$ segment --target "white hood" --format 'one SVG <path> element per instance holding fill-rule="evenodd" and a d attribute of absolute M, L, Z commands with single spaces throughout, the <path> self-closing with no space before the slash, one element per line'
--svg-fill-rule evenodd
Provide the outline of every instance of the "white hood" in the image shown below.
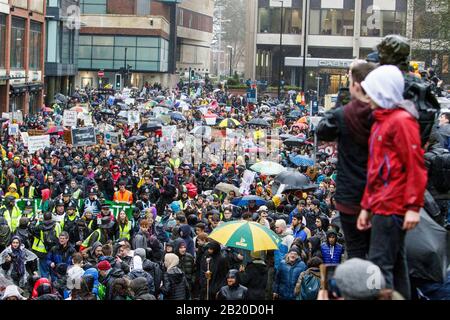
<path fill-rule="evenodd" d="M 392 109 L 398 106 L 403 100 L 403 94 L 405 86 L 405 81 L 402 73 L 396 66 L 390 65 L 385 65 L 379 67 L 371 72 L 361 84 L 369 97 L 380 107 L 386 109 Z"/>

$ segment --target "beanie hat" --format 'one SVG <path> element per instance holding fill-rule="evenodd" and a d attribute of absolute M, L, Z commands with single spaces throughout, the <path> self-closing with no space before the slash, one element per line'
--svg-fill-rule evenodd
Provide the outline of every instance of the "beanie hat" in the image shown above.
<path fill-rule="evenodd" d="M 402 73 L 398 67 L 391 65 L 383 65 L 370 72 L 366 78 L 361 84 L 361 85 L 367 94 L 380 108 L 387 109 L 391 109 L 395 108 L 397 104 L 403 101 L 403 94 L 405 83 Z"/>
<path fill-rule="evenodd" d="M 376 299 L 380 291 L 385 288 L 385 280 L 379 267 L 371 262 L 357 258 L 353 258 L 345 262 L 338 266 L 335 272 L 335 278 L 337 286 L 345 299 L 363 300 Z"/>
<path fill-rule="evenodd" d="M 97 269 L 100 271 L 107 271 L 111 269 L 111 265 L 110 264 L 107 260 L 102 260 L 104 261 L 99 262 L 97 266 Z"/>
<path fill-rule="evenodd" d="M 291 247 L 288 253 L 294 252 L 298 254 L 299 255 L 301 255 L 300 251 L 298 247 L 294 245 L 294 246 Z"/>

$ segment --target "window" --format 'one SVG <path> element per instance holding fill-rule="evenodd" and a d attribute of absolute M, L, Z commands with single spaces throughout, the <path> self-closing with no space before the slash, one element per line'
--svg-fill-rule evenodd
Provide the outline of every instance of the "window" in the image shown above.
<path fill-rule="evenodd" d="M 139 16 L 145 16 L 150 15 L 150 0 L 136 0 L 136 15 Z"/>
<path fill-rule="evenodd" d="M 353 36 L 354 32 L 354 9 L 334 9 L 311 9 L 310 14 L 310 34 L 315 35 L 323 35 L 346 36 Z"/>
<path fill-rule="evenodd" d="M 31 22 L 30 28 L 29 51 L 29 65 L 30 69 L 39 70 L 41 67 L 41 60 L 42 38 L 42 24 L 35 22 Z"/>
<path fill-rule="evenodd" d="M 361 36 L 372 37 L 382 37 L 391 34 L 399 34 L 404 36 L 406 33 L 406 15 L 407 17 L 406 9 L 407 7 L 406 0 L 395 0 L 395 9 L 393 6 L 389 7 L 386 6 L 382 7 L 378 6 L 381 2 L 373 5 L 367 2 L 363 4 L 361 16 Z"/>
<path fill-rule="evenodd" d="M 281 23 L 281 8 L 259 8 L 258 21 L 258 29 L 260 33 L 280 33 Z M 302 20 L 302 13 L 301 9 L 289 8 L 283 8 L 283 33 L 288 34 L 301 34 L 303 25 Z"/>
<path fill-rule="evenodd" d="M 24 54 L 25 20 L 20 18 L 12 17 L 11 40 L 11 48 L 10 52 L 11 54 L 10 61 L 12 69 L 24 69 Z"/>
<path fill-rule="evenodd" d="M 5 66 L 6 52 L 6 15 L 2 14 L 0 14 L 0 68 L 4 68 Z"/>
<path fill-rule="evenodd" d="M 80 3 L 81 8 L 81 12 L 84 14 L 106 14 L 107 12 L 107 0 L 81 0 Z"/>

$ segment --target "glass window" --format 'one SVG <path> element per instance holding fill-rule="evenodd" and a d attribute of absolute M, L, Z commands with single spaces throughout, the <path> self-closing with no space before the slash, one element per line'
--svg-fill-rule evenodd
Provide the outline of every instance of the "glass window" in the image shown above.
<path fill-rule="evenodd" d="M 92 55 L 92 47 L 90 46 L 79 46 L 79 58 L 82 59 L 91 59 Z"/>
<path fill-rule="evenodd" d="M 11 54 L 10 60 L 11 68 L 16 69 L 24 69 L 24 54 L 25 20 L 20 18 L 12 17 L 11 40 Z"/>
<path fill-rule="evenodd" d="M 115 46 L 136 46 L 136 37 L 117 36 L 116 36 L 115 39 Z"/>
<path fill-rule="evenodd" d="M 81 0 L 80 3 L 81 8 L 81 12 L 85 14 L 106 14 L 107 12 L 107 0 Z"/>
<path fill-rule="evenodd" d="M 82 45 L 91 45 L 92 43 L 92 36 L 80 35 L 79 40 L 79 44 Z"/>
<path fill-rule="evenodd" d="M 140 47 L 157 47 L 159 46 L 158 42 L 158 38 L 154 37 L 138 37 L 137 40 L 137 46 Z"/>
<path fill-rule="evenodd" d="M 103 47 L 93 46 L 92 49 L 92 58 L 95 59 L 113 59 L 114 54 L 114 48 L 105 46 Z"/>
<path fill-rule="evenodd" d="M 42 38 L 42 24 L 35 22 L 31 22 L 30 28 L 29 47 L 30 47 L 29 52 L 29 65 L 30 69 L 39 70 L 41 67 L 41 60 Z"/>
<path fill-rule="evenodd" d="M 354 9 L 317 9 L 315 10 L 311 10 L 310 15 L 310 34 L 323 35 L 332 35 L 353 36 L 354 30 Z"/>
<path fill-rule="evenodd" d="M 136 0 L 136 15 L 139 16 L 145 16 L 150 15 L 150 0 Z"/>
<path fill-rule="evenodd" d="M 258 29 L 260 33 L 280 33 L 281 23 L 281 8 L 259 8 Z M 302 29 L 302 13 L 301 9 L 287 8 L 283 8 L 283 33 L 288 34 L 300 34 Z"/>
<path fill-rule="evenodd" d="M 391 34 L 399 34 L 404 36 L 406 33 L 406 11 L 398 11 L 379 10 L 379 8 L 372 6 L 367 6 L 365 9 L 363 5 L 361 17 L 361 36 L 372 37 L 382 37 Z"/>
<path fill-rule="evenodd" d="M 80 58 L 79 60 L 78 58 L 78 64 L 79 68 L 84 69 L 82 68 L 90 69 L 91 67 L 91 59 L 84 59 Z"/>
<path fill-rule="evenodd" d="M 92 60 L 92 68 L 97 69 L 112 69 L 113 67 L 113 61 L 111 60 Z"/>
<path fill-rule="evenodd" d="M 114 37 L 106 36 L 93 36 L 92 40 L 92 44 L 95 46 L 114 46 Z"/>
<path fill-rule="evenodd" d="M 0 14 L 0 68 L 4 68 L 5 66 L 6 52 L 6 15 L 2 14 Z"/>
<path fill-rule="evenodd" d="M 158 69 L 158 62 L 146 62 L 138 61 L 136 67 L 137 65 L 137 70 L 148 71 L 157 71 Z"/>
<path fill-rule="evenodd" d="M 137 60 L 146 61 L 158 61 L 159 59 L 158 55 L 159 49 L 157 48 L 138 48 L 137 51 Z"/>

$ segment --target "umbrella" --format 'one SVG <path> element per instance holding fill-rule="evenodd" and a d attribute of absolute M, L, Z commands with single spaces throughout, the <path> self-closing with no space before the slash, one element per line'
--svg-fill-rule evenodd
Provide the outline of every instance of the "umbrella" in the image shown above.
<path fill-rule="evenodd" d="M 281 134 L 280 137 L 282 140 L 286 140 L 294 137 L 293 135 L 289 134 Z"/>
<path fill-rule="evenodd" d="M 426 280 L 437 283 L 443 283 L 447 278 L 446 274 L 447 266 L 447 254 L 446 250 L 447 238 L 447 231 L 433 220 L 424 209 L 420 209 L 420 222 L 417 227 L 406 233 L 405 243 L 407 255 L 409 274 L 417 278 Z"/>
<path fill-rule="evenodd" d="M 233 192 L 237 195 L 235 196 L 239 196 L 241 195 L 239 190 L 240 189 L 235 186 L 231 184 L 224 183 L 220 183 L 216 185 L 215 189 L 217 190 L 228 194 L 231 191 L 235 191 Z"/>
<path fill-rule="evenodd" d="M 168 108 L 162 107 L 156 107 L 152 110 L 153 112 L 153 114 L 169 114 L 170 110 Z"/>
<path fill-rule="evenodd" d="M 274 181 L 280 184 L 280 185 L 284 185 L 284 191 L 288 191 L 297 190 L 305 191 L 312 190 L 317 188 L 316 184 L 311 183 L 310 179 L 307 176 L 296 171 L 284 171 L 275 177 Z"/>
<path fill-rule="evenodd" d="M 162 128 L 161 124 L 156 122 L 148 122 L 143 124 L 142 124 L 139 130 L 145 132 L 149 132 L 158 130 Z"/>
<path fill-rule="evenodd" d="M 239 198 L 237 198 L 232 201 L 232 204 L 242 207 L 244 206 L 248 206 L 249 201 L 256 201 L 256 205 L 259 206 L 261 206 L 266 204 L 266 202 L 263 198 L 253 195 L 248 195 L 250 196 L 246 196 Z"/>
<path fill-rule="evenodd" d="M 0 123 L 6 122 L 10 120 L 5 118 L 0 118 Z"/>
<path fill-rule="evenodd" d="M 104 109 L 99 112 L 102 114 L 111 115 L 115 115 L 114 111 L 113 111 L 109 109 Z"/>
<path fill-rule="evenodd" d="M 270 127 L 270 123 L 266 120 L 261 118 L 256 118 L 251 120 L 246 124 L 251 125 L 252 125 L 264 127 Z"/>
<path fill-rule="evenodd" d="M 250 169 L 263 175 L 272 176 L 277 175 L 284 171 L 286 171 L 286 168 L 279 164 L 275 162 L 267 161 L 261 161 L 251 166 Z"/>
<path fill-rule="evenodd" d="M 299 147 L 305 144 L 305 139 L 295 137 L 291 137 L 283 141 L 283 145 L 284 144 L 289 147 Z"/>
<path fill-rule="evenodd" d="M 227 119 L 222 120 L 219 125 L 220 128 L 235 128 L 241 125 L 240 122 L 235 119 L 231 118 L 227 118 Z"/>
<path fill-rule="evenodd" d="M 42 110 L 44 112 L 53 112 L 55 111 L 51 108 L 47 107 L 43 107 Z"/>
<path fill-rule="evenodd" d="M 172 120 L 179 121 L 186 121 L 186 119 L 182 114 L 177 112 L 174 112 L 170 114 Z"/>
<path fill-rule="evenodd" d="M 136 143 L 140 143 L 147 140 L 148 139 L 144 136 L 139 135 L 137 136 L 133 136 L 129 138 L 126 140 L 126 144 L 130 145 L 136 142 Z"/>
<path fill-rule="evenodd" d="M 191 129 L 190 133 L 197 137 L 211 137 L 212 131 L 211 127 L 207 126 L 200 126 L 196 127 L 192 130 Z"/>
<path fill-rule="evenodd" d="M 73 107 L 69 110 L 74 111 L 75 111 L 79 113 L 81 113 L 85 111 L 83 107 L 79 106 L 74 106 L 76 107 Z"/>
<path fill-rule="evenodd" d="M 47 130 L 47 134 L 56 135 L 60 135 L 64 134 L 64 127 L 56 126 L 54 127 L 52 127 Z"/>
<path fill-rule="evenodd" d="M 266 151 L 266 149 L 259 147 L 251 147 L 244 149 L 244 152 L 249 153 L 265 153 Z"/>
<path fill-rule="evenodd" d="M 277 250 L 281 239 L 272 231 L 268 228 L 258 223 L 241 220 L 242 221 L 233 221 L 224 223 L 218 226 L 208 237 L 226 246 L 250 251 L 254 251 Z"/>
<path fill-rule="evenodd" d="M 290 154 L 289 159 L 292 163 L 298 167 L 303 166 L 305 167 L 314 165 L 314 160 L 310 158 L 308 156 L 296 155 L 297 156 L 291 155 Z"/>
<path fill-rule="evenodd" d="M 293 110 L 295 111 L 291 111 L 287 117 L 288 118 L 300 118 L 302 116 L 302 112 L 297 110 Z"/>
<path fill-rule="evenodd" d="M 157 102 L 155 101 L 150 101 L 146 103 L 145 106 L 146 109 L 150 109 L 156 106 L 157 104 Z"/>

